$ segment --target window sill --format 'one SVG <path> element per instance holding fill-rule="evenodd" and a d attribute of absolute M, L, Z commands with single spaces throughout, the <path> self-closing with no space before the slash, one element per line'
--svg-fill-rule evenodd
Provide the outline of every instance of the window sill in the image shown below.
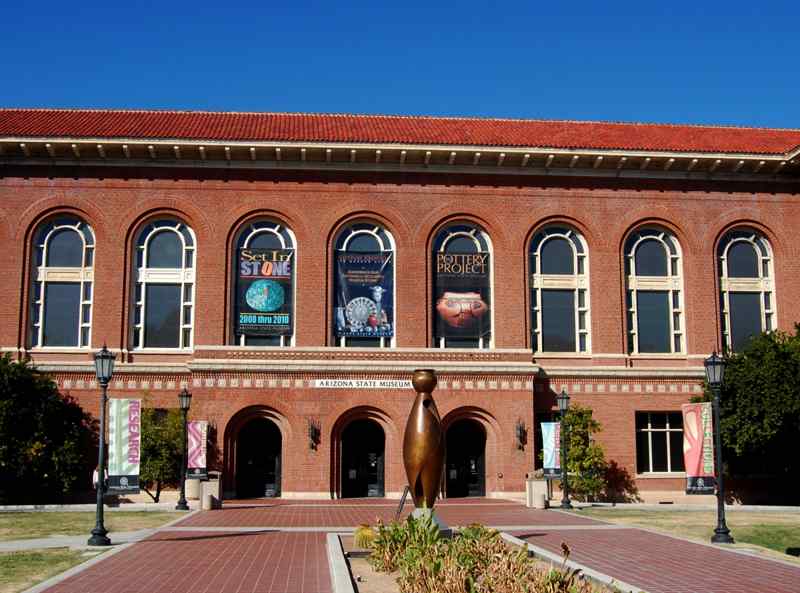
<path fill-rule="evenodd" d="M 138 348 L 129 350 L 130 354 L 189 354 L 193 353 L 193 348 Z"/>
<path fill-rule="evenodd" d="M 645 480 L 650 479 L 679 478 L 686 478 L 686 472 L 649 472 L 647 473 L 638 473 L 634 476 L 636 480 L 643 479 Z"/>
<path fill-rule="evenodd" d="M 88 353 L 97 350 L 90 347 L 83 346 L 79 347 L 67 347 L 63 346 L 55 347 L 53 346 L 49 347 L 46 346 L 42 347 L 34 347 L 26 349 L 29 353 L 80 353 L 84 352 Z"/>

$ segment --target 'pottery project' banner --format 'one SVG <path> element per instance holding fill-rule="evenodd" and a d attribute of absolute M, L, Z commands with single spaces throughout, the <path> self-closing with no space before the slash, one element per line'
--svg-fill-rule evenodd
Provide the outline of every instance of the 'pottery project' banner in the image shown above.
<path fill-rule="evenodd" d="M 238 250 L 238 270 L 236 334 L 241 335 L 292 335 L 293 278 L 292 269 L 294 263 L 293 250 L 245 248 Z"/>
<path fill-rule="evenodd" d="M 336 290 L 335 333 L 336 337 L 392 337 L 394 333 L 393 323 L 394 289 L 393 256 L 392 252 L 338 252 L 335 259 Z"/>
<path fill-rule="evenodd" d="M 686 494 L 713 494 L 715 490 L 714 453 L 712 410 L 710 401 L 703 403 L 694 403 L 682 405 L 684 436 L 683 446 L 685 467 L 687 478 Z"/>
<path fill-rule="evenodd" d="M 490 255 L 486 253 L 472 253 L 436 252 L 435 257 L 434 279 L 435 295 L 435 330 L 437 338 L 481 338 L 489 335 L 491 331 L 489 308 L 490 298 Z"/>
<path fill-rule="evenodd" d="M 541 422 L 543 445 L 543 471 L 546 478 L 561 478 L 560 457 L 560 422 Z"/>
<path fill-rule="evenodd" d="M 107 491 L 112 494 L 139 494 L 139 475 L 141 444 L 141 399 L 110 399 L 109 404 L 109 432 L 108 485 Z"/>
<path fill-rule="evenodd" d="M 207 447 L 208 421 L 190 421 L 188 424 L 188 451 L 187 478 L 198 479 L 207 479 L 207 463 L 206 459 Z"/>

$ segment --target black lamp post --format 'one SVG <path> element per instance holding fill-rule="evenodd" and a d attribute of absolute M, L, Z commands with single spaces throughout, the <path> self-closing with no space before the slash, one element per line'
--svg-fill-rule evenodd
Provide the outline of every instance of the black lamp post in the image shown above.
<path fill-rule="evenodd" d="M 106 546 L 112 544 L 107 535 L 107 531 L 104 526 L 103 505 L 103 499 L 105 488 L 105 440 L 106 422 L 107 388 L 113 373 L 115 354 L 109 351 L 104 343 L 102 349 L 94 354 L 96 375 L 102 390 L 100 413 L 100 425 L 96 493 L 96 524 L 88 541 L 88 545 L 99 546 Z"/>
<path fill-rule="evenodd" d="M 725 494 L 723 476 L 720 416 L 720 388 L 724 378 L 725 360 L 717 355 L 716 351 L 704 361 L 707 382 L 713 393 L 713 427 L 715 435 L 715 464 L 717 483 L 717 526 L 711 539 L 711 543 L 720 543 L 733 544 L 734 540 L 726 524 L 724 503 L 725 499 Z"/>
<path fill-rule="evenodd" d="M 569 498 L 567 458 L 567 433 L 565 418 L 566 413 L 569 407 L 570 398 L 566 390 L 562 388 L 562 392 L 556 397 L 561 418 L 560 429 L 560 441 L 561 463 L 562 476 L 561 480 L 562 498 L 560 509 L 572 509 L 573 507 Z"/>
<path fill-rule="evenodd" d="M 180 481 L 181 486 L 180 491 L 180 497 L 175 508 L 177 510 L 189 510 L 185 494 L 185 484 L 187 469 L 187 441 L 188 435 L 187 416 L 191 401 L 192 395 L 186 388 L 183 388 L 178 396 L 180 408 L 182 412 L 183 418 L 182 459 Z"/>

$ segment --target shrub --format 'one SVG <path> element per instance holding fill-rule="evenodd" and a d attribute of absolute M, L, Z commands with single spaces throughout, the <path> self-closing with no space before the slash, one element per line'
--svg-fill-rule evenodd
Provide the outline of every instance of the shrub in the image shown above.
<path fill-rule="evenodd" d="M 165 485 L 177 483 L 181 469 L 183 430 L 181 410 L 175 409 L 168 410 L 152 408 L 143 408 L 141 415 L 141 456 L 140 477 L 143 489 L 155 502 L 159 502 L 161 491 Z"/>

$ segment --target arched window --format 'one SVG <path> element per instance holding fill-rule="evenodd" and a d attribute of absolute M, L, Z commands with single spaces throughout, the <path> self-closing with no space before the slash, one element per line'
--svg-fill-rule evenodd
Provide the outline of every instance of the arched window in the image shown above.
<path fill-rule="evenodd" d="M 32 347 L 90 347 L 93 289 L 94 234 L 90 226 L 78 218 L 66 216 L 53 219 L 41 225 L 35 232 L 33 242 L 33 254 L 32 287 L 30 301 L 30 343 Z"/>
<path fill-rule="evenodd" d="M 372 222 L 358 222 L 347 226 L 337 235 L 334 245 L 334 303 L 333 332 L 334 340 L 339 346 L 368 347 L 390 347 L 395 345 L 395 263 L 394 259 L 395 243 L 391 233 L 381 226 Z"/>
<path fill-rule="evenodd" d="M 492 285 L 491 242 L 488 234 L 477 225 L 466 223 L 452 223 L 440 230 L 434 239 L 432 259 L 434 294 L 434 345 L 441 348 L 489 348 L 493 345 L 492 322 Z"/>
<path fill-rule="evenodd" d="M 552 225 L 536 233 L 530 245 L 531 304 L 532 345 L 535 352 L 588 352 L 590 348 L 589 287 L 587 249 L 583 237 L 573 229 Z"/>
<path fill-rule="evenodd" d="M 683 308 L 681 258 L 680 245 L 672 233 L 660 228 L 648 227 L 640 229 L 630 235 L 625 244 L 626 297 L 628 340 L 628 350 L 630 354 L 649 353 L 684 353 Z"/>
<path fill-rule="evenodd" d="M 193 344 L 195 264 L 195 239 L 193 231 L 182 222 L 172 219 L 160 219 L 147 224 L 138 232 L 135 245 L 135 266 L 136 280 L 134 290 L 133 331 L 133 349 L 150 348 L 189 349 Z"/>
<path fill-rule="evenodd" d="M 752 336 L 774 329 L 775 309 L 772 250 L 770 244 L 762 234 L 752 228 L 737 228 L 727 232 L 719 243 L 717 253 L 719 265 L 722 334 L 724 346 L 732 350 L 740 350 Z"/>
<path fill-rule="evenodd" d="M 278 221 L 263 219 L 247 223 L 237 232 L 236 249 L 234 253 L 234 296 L 233 335 L 235 344 L 253 346 L 291 346 L 294 342 L 294 291 L 296 254 L 294 233 L 290 229 Z"/>

